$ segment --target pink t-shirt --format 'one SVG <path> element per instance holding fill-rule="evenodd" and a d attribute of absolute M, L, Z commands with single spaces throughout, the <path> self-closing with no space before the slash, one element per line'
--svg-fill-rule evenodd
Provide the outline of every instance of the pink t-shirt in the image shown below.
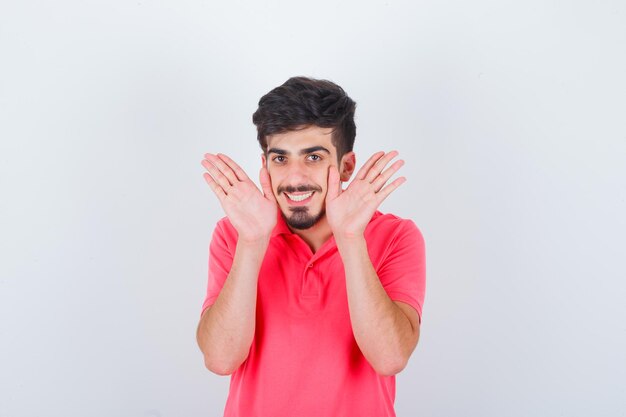
<path fill-rule="evenodd" d="M 224 417 L 375 417 L 394 416 L 395 376 L 382 376 L 376 373 L 360 351 L 353 335 L 348 309 L 344 267 L 332 236 L 315 254 L 297 234 L 292 233 L 279 214 L 259 275 L 255 335 L 247 359 L 231 376 L 230 389 L 224 412 Z M 376 211 L 366 229 L 365 236 L 371 261 L 384 288 L 391 299 L 404 302 L 416 309 L 421 320 L 425 289 L 425 250 L 423 236 L 413 221 Z M 210 244 L 208 286 L 201 313 L 216 300 L 232 265 L 237 239 L 237 232 L 226 217 L 218 222 Z"/>

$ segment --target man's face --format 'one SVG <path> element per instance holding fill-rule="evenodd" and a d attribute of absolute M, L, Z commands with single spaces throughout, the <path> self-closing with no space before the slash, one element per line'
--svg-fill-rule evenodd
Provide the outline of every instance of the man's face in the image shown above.
<path fill-rule="evenodd" d="M 268 170 L 271 179 L 272 189 L 284 218 L 289 226 L 296 229 L 308 229 L 322 219 L 325 213 L 325 200 L 327 192 L 328 172 L 330 166 L 338 166 L 336 149 L 331 140 L 332 128 L 323 128 L 315 126 L 311 126 L 301 130 L 291 131 L 273 135 L 267 137 L 267 158 L 263 154 L 262 159 Z M 340 177 L 343 182 L 348 180 L 354 168 L 354 152 L 349 152 L 343 156 L 339 167 Z"/>

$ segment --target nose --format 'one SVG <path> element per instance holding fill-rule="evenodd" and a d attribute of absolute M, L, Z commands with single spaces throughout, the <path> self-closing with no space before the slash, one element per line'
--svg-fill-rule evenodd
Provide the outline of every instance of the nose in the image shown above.
<path fill-rule="evenodd" d="M 306 184 L 308 176 L 308 168 L 304 162 L 297 160 L 288 164 L 287 176 L 289 183 L 296 185 L 301 184 Z"/>
<path fill-rule="evenodd" d="M 282 188 L 290 192 L 300 192 L 312 190 L 320 191 L 320 187 L 311 179 L 311 172 L 312 168 L 303 161 L 295 161 L 291 160 L 287 165 L 284 172 L 285 176 L 283 178 L 282 184 L 283 184 Z"/>

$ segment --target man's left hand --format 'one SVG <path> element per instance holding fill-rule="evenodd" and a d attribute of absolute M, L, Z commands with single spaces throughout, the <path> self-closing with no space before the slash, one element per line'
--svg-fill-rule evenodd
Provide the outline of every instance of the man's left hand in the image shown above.
<path fill-rule="evenodd" d="M 371 218 L 384 199 L 401 184 L 406 181 L 406 177 L 400 177 L 388 184 L 387 183 L 391 176 L 404 164 L 404 160 L 397 160 L 392 165 L 385 169 L 392 159 L 398 155 L 398 151 L 392 151 L 386 154 L 382 151 L 376 153 L 363 165 L 347 188 L 343 191 L 337 168 L 333 166 L 330 167 L 328 178 L 328 190 L 326 200 L 326 213 L 329 224 L 336 239 L 346 239 L 357 238 L 363 235 L 365 229 Z"/>

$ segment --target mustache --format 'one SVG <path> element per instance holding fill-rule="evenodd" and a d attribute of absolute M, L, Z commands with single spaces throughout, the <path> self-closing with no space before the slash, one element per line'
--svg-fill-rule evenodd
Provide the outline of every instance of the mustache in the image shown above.
<path fill-rule="evenodd" d="M 277 188 L 277 192 L 280 193 L 284 192 L 288 193 L 303 192 L 315 191 L 320 192 L 322 191 L 321 187 L 317 186 L 307 185 L 300 185 L 296 186 L 280 186 Z"/>

